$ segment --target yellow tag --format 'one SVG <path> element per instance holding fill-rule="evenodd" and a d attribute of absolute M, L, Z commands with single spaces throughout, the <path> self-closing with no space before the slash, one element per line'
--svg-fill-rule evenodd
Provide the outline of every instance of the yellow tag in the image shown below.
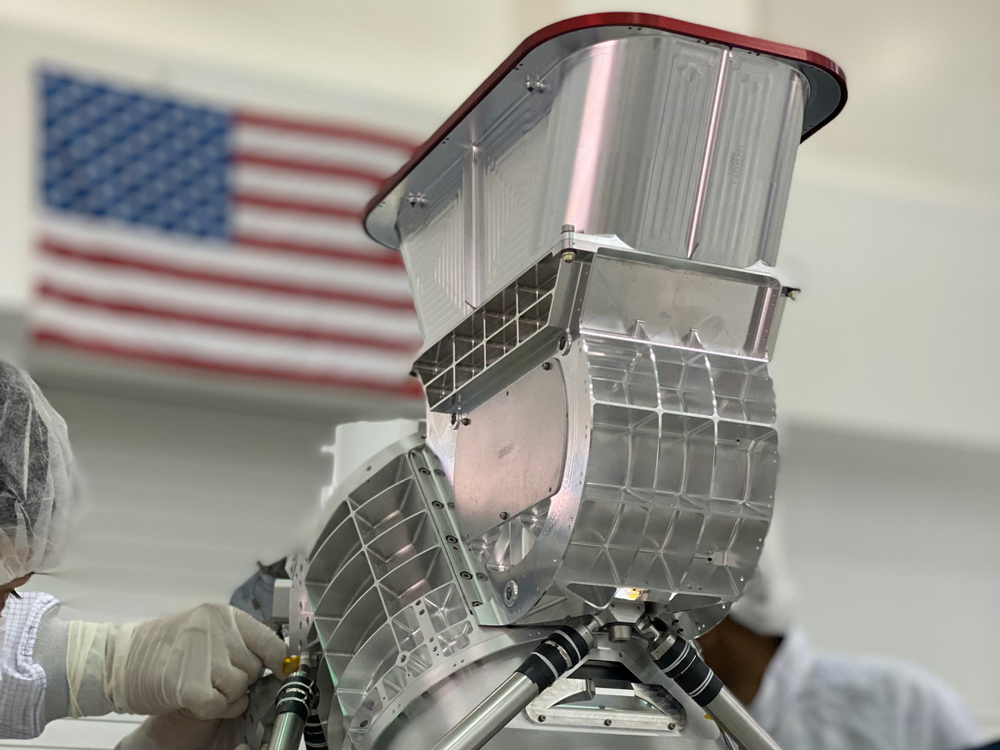
<path fill-rule="evenodd" d="M 284 676 L 288 676 L 294 673 L 299 669 L 300 663 L 300 657 L 297 655 L 286 657 L 283 661 L 282 672 Z"/>

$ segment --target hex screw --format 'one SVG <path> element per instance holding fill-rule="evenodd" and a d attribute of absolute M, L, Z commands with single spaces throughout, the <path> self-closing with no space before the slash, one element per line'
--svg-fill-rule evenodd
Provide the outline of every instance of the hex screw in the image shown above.
<path fill-rule="evenodd" d="M 576 260 L 576 256 L 575 252 L 571 251 L 564 251 L 561 256 L 562 261 L 566 263 L 570 263 Z"/>
<path fill-rule="evenodd" d="M 512 606 L 516 602 L 518 594 L 518 589 L 517 584 L 513 581 L 508 581 L 504 590 L 504 598 L 505 602 L 508 606 Z"/>
<path fill-rule="evenodd" d="M 552 366 L 551 362 L 544 362 L 542 365 L 542 369 L 546 371 L 550 371 Z"/>
<path fill-rule="evenodd" d="M 500 512 L 499 517 L 502 520 L 507 520 L 508 516 L 510 515 L 506 512 Z"/>
<path fill-rule="evenodd" d="M 468 417 L 463 417 L 461 420 L 461 424 L 465 426 L 467 426 L 471 423 L 471 419 Z"/>
<path fill-rule="evenodd" d="M 669 723 L 667 728 L 672 731 L 676 729 L 676 723 Z"/>
<path fill-rule="evenodd" d="M 604 723 L 604 726 L 609 727 L 612 725 L 612 720 L 610 719 L 605 719 L 603 723 Z"/>
<path fill-rule="evenodd" d="M 545 715 L 539 715 L 538 717 L 538 721 L 541 722 L 545 722 L 547 718 L 547 716 Z"/>

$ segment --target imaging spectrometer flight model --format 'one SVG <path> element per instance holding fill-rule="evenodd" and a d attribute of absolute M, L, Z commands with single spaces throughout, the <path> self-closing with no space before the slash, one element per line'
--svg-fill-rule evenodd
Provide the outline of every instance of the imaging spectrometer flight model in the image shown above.
<path fill-rule="evenodd" d="M 610 13 L 564 20 L 529 37 L 382 189 L 366 209 L 365 228 L 376 241 L 403 253 L 425 344 L 413 367 L 426 392 L 427 414 L 412 434 L 390 442 L 332 487 L 311 547 L 290 562 L 290 594 L 274 618 L 286 622 L 297 669 L 274 698 L 278 680 L 257 687 L 246 731 L 252 748 L 296 748 L 304 731 L 308 746 L 350 750 L 690 749 L 776 747 L 704 664 L 693 641 L 721 621 L 755 569 L 772 514 L 778 460 L 774 394 L 768 369 L 783 308 L 793 291 L 777 272 L 776 257 L 797 147 L 838 114 L 846 99 L 845 77 L 833 62 L 812 52 L 651 15 Z"/>

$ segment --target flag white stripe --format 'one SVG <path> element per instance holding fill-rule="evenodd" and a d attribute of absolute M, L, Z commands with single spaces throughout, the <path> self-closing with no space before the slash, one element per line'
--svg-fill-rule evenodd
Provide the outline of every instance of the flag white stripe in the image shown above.
<path fill-rule="evenodd" d="M 299 173 L 278 168 L 247 164 L 236 164 L 231 171 L 231 184 L 235 193 L 250 192 L 286 200 L 300 200 L 327 203 L 361 211 L 376 191 L 372 185 L 362 182 L 341 179 L 329 176 Z"/>
<path fill-rule="evenodd" d="M 375 244 L 365 233 L 359 222 L 350 219 L 330 218 L 292 211 L 280 210 L 244 205 L 233 211 L 232 224 L 236 236 L 247 236 L 277 241 L 292 241 L 304 243 L 323 244 L 353 249 L 371 248 L 374 252 L 384 252 L 384 248 Z"/>
<path fill-rule="evenodd" d="M 246 249 L 235 251 L 229 243 L 177 241 L 164 236 L 125 231 L 95 223 L 75 229 L 53 223 L 46 234 L 54 243 L 85 251 L 91 250 L 127 261 L 145 261 L 198 272 L 219 274 L 230 278 L 298 286 L 305 288 L 367 294 L 389 300 L 406 300 L 410 298 L 409 284 L 404 271 L 398 267 L 380 267 L 346 261 L 298 256 L 293 260 L 279 253 Z M 57 262 L 87 265 L 83 262 L 61 258 Z"/>
<path fill-rule="evenodd" d="M 33 322 L 36 327 L 59 330 L 71 337 L 118 346 L 144 349 L 159 355 L 196 357 L 238 367 L 264 367 L 317 375 L 368 376 L 384 382 L 402 381 L 409 370 L 411 356 L 335 344 L 311 344 L 307 346 L 287 338 L 235 332 L 219 332 L 190 324 L 168 321 L 153 321 L 121 314 L 87 310 L 43 299 L 35 308 Z"/>
<path fill-rule="evenodd" d="M 108 269 L 44 258 L 40 265 L 40 278 L 62 291 L 110 303 L 136 304 L 194 315 L 201 314 L 256 323 L 345 334 L 385 341 L 419 344 L 419 330 L 413 313 L 265 292 L 229 289 L 207 282 L 180 280 L 123 269 Z"/>
<path fill-rule="evenodd" d="M 410 150 L 398 149 L 385 145 L 366 143 L 358 140 L 340 138 L 336 136 L 289 131 L 250 124 L 237 124 L 232 131 L 232 149 L 237 153 L 249 153 L 316 163 L 329 164 L 363 169 L 387 176 L 395 172 L 411 155 Z"/>

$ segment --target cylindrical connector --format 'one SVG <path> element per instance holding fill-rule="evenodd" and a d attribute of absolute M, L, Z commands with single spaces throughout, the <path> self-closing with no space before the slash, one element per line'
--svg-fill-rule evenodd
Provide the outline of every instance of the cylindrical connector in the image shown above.
<path fill-rule="evenodd" d="M 433 750 L 479 750 L 534 699 L 557 679 L 582 661 L 593 647 L 593 630 L 599 624 L 592 618 L 558 628 L 543 641 L 510 677 L 436 744 Z"/>
<path fill-rule="evenodd" d="M 686 640 L 669 631 L 659 636 L 653 643 L 650 653 L 651 658 L 667 675 L 716 721 L 722 731 L 731 736 L 743 750 L 780 750 L 776 743 L 752 718 L 741 704 L 725 687 L 721 681 L 700 657 L 694 647 Z"/>
<path fill-rule="evenodd" d="M 694 647 L 687 641 L 668 631 L 654 641 L 650 654 L 657 666 L 696 702 L 705 708 L 723 689 L 723 683 L 699 656 Z"/>
<path fill-rule="evenodd" d="M 277 715 L 267 750 L 298 750 L 316 697 L 316 682 L 306 669 L 300 669 L 286 679 L 279 690 L 275 703 Z"/>
<path fill-rule="evenodd" d="M 305 725 L 303 737 L 306 750 L 328 750 L 328 744 L 321 720 L 317 713 L 311 710 L 309 714 Z"/>

